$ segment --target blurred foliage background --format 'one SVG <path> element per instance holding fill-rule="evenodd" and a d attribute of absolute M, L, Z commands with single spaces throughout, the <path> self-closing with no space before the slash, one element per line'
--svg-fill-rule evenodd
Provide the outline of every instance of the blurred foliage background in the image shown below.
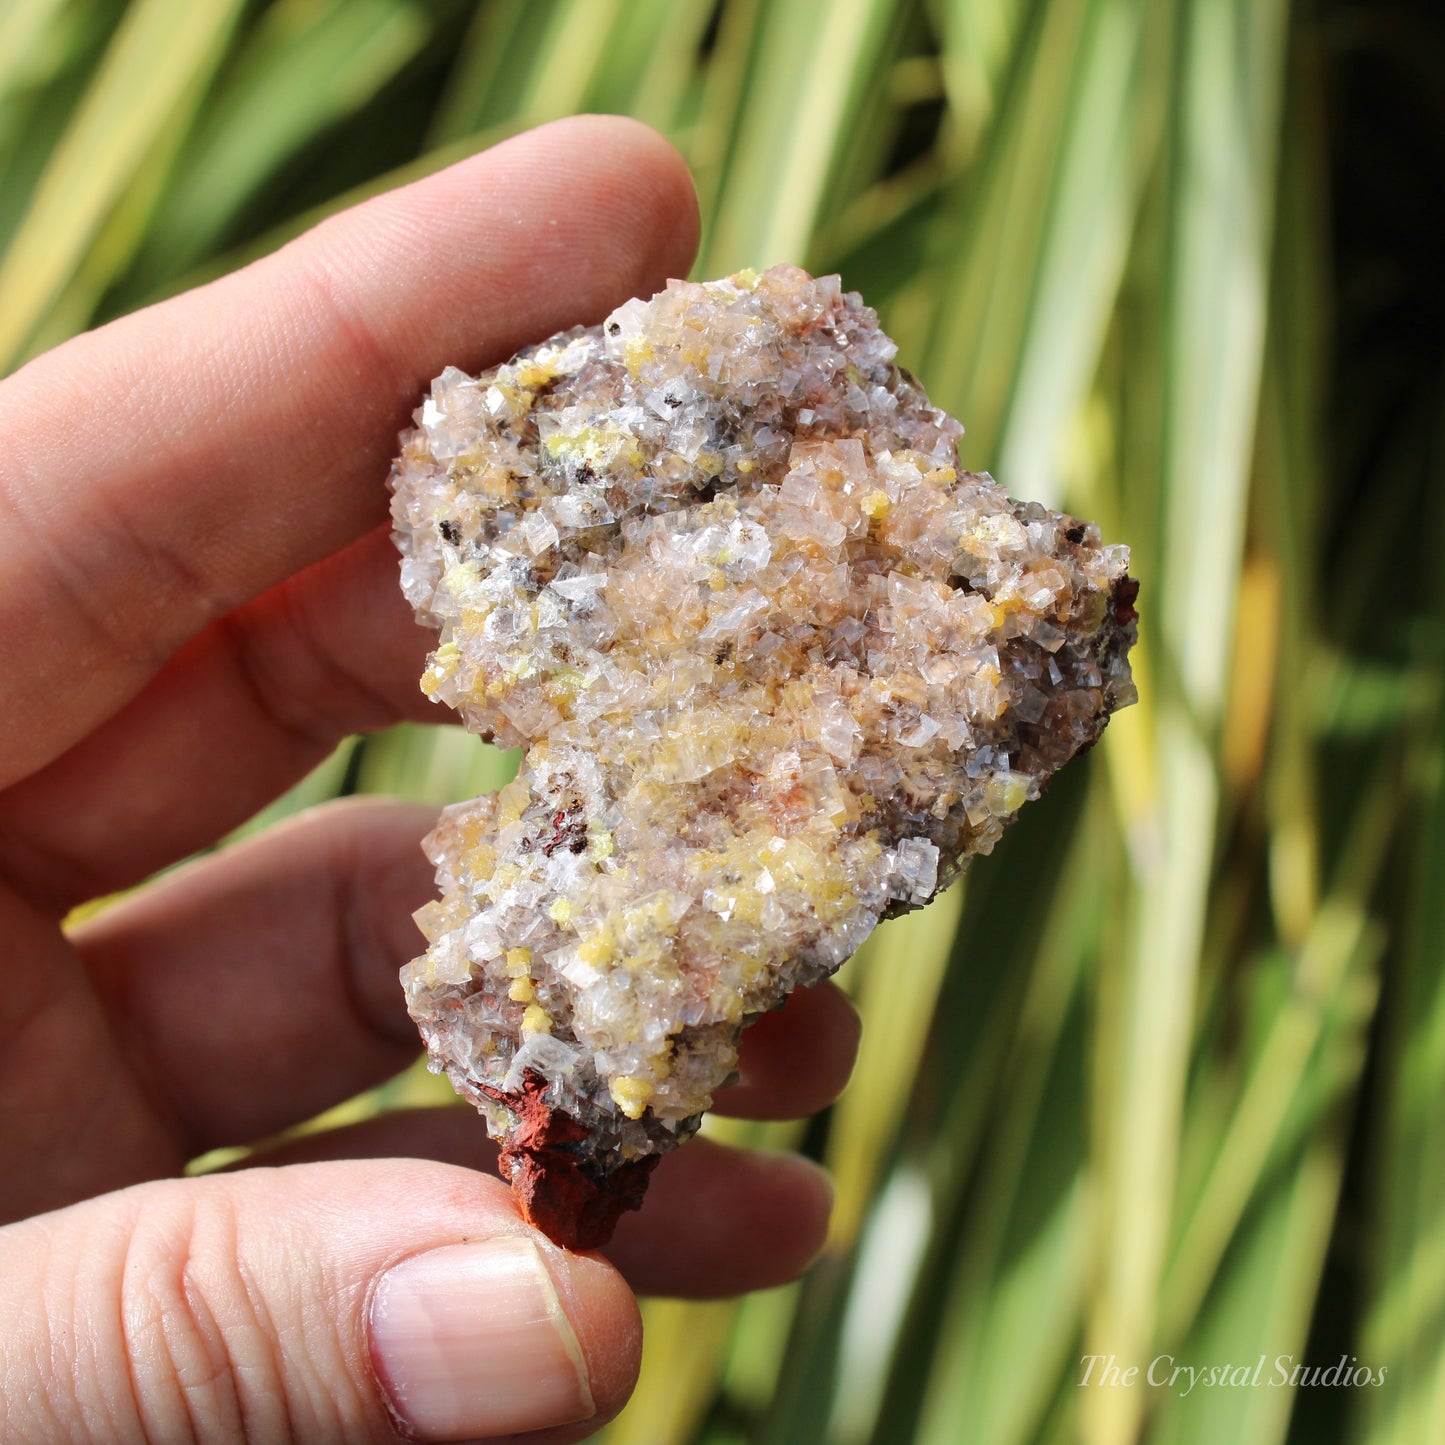
<path fill-rule="evenodd" d="M 607 1445 L 943 1445 L 1027 1441 L 1422 1441 L 1445 1438 L 1445 784 L 1442 779 L 1445 234 L 1445 18 L 1430 0 L 190 0 L 4 0 L 0 5 L 0 370 L 91 324 L 244 263 L 333 210 L 552 117 L 587 109 L 634 114 L 670 135 L 695 170 L 706 224 L 698 275 L 789 260 L 841 275 L 879 309 L 911 369 L 968 425 L 964 459 L 1023 495 L 1067 506 L 1133 546 L 1144 620 L 1136 660 L 1142 699 L 950 896 L 881 930 L 842 974 L 866 1018 L 855 1083 L 829 1116 L 795 1126 L 708 1126 L 754 1145 L 802 1147 L 833 1169 L 839 1196 L 830 1250 L 803 1283 L 730 1303 L 650 1302 L 643 1381 Z M 251 827 L 337 792 L 383 790 L 446 801 L 501 782 L 513 763 L 455 729 L 408 729 L 355 741 Z M 1259 1387 L 1179 1389 L 1079 1385 L 1085 1355 L 1266 1367 Z M 1381 1388 L 1273 1386 L 1276 1359 L 1389 1371 Z M 343 1113 L 432 1097 L 417 1072 Z"/>

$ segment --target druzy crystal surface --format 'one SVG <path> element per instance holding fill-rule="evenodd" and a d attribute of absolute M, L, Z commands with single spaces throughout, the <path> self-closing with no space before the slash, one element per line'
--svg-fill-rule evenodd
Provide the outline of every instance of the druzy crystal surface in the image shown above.
<path fill-rule="evenodd" d="M 560 1241 L 585 1247 L 605 1240 L 620 1209 L 636 1205 L 658 1155 L 685 1140 L 735 1069 L 740 1032 L 750 1020 L 836 969 L 885 917 L 932 899 L 1134 695 L 1126 657 L 1135 627 L 1126 548 L 1102 545 L 1094 526 L 1009 497 L 988 477 L 958 469 L 959 423 L 931 405 L 868 308 L 830 279 L 783 267 L 629 301 L 598 327 L 564 332 L 481 377 L 445 370 L 405 436 L 392 479 L 404 591 L 422 620 L 441 631 L 421 686 L 499 746 L 527 748 L 518 778 L 498 793 L 448 808 L 428 843 L 443 896 L 417 915 L 430 947 L 402 971 L 407 1000 L 436 1066 L 483 1112 L 527 1214 Z"/>

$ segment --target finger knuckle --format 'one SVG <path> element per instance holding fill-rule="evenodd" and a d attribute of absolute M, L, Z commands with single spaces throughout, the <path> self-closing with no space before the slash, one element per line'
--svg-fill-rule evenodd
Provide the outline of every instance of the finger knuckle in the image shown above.
<path fill-rule="evenodd" d="M 347 1331 L 348 1309 L 327 1306 L 327 1289 L 308 1259 L 291 1256 L 284 1227 L 257 1226 L 256 1210 L 238 1204 L 232 1180 L 195 1180 L 183 1207 L 140 1212 L 131 1233 L 125 1259 L 121 1314 L 131 1407 L 145 1441 L 248 1442 L 354 1442 L 394 1438 L 357 1362 Z M 254 1206 L 254 1188 L 239 1193 Z"/>
<path fill-rule="evenodd" d="M 285 1408 L 283 1372 L 264 1317 L 235 1260 L 235 1219 L 223 1202 L 214 1199 L 203 1215 L 193 1208 L 141 1211 L 129 1236 L 121 1282 L 121 1318 L 125 1367 L 132 1409 L 146 1440 L 292 1440 Z"/>

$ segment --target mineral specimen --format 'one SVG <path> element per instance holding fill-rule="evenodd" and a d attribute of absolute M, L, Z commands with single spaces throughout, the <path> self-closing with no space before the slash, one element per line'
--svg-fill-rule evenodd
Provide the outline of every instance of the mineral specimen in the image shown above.
<path fill-rule="evenodd" d="M 785 266 L 627 302 L 598 327 L 562 333 L 479 378 L 446 369 L 405 435 L 392 478 L 404 591 L 422 620 L 442 632 L 421 686 L 502 747 L 526 746 L 519 777 L 496 794 L 448 808 L 427 844 L 443 895 L 417 915 L 431 946 L 402 972 L 406 998 L 436 1067 L 483 1112 L 527 1216 L 562 1243 L 584 1248 L 606 1241 L 620 1210 L 637 1205 L 658 1155 L 685 1140 L 735 1070 L 739 1035 L 749 1021 L 840 966 L 885 916 L 923 905 L 961 871 L 1134 694 L 1127 662 L 1135 618 L 1125 547 L 1102 546 L 1094 526 L 1009 498 L 989 477 L 958 470 L 959 423 L 932 407 L 866 306 L 837 281 Z"/>

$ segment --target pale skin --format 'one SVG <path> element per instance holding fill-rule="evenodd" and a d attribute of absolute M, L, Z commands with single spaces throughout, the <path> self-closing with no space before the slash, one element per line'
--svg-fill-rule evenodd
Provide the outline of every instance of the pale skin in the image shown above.
<path fill-rule="evenodd" d="M 687 272 L 696 239 L 696 205 L 685 167 L 665 143 L 632 122 L 584 117 L 547 127 L 339 216 L 247 270 L 71 341 L 0 383 L 0 1258 L 0 1439 L 395 1440 L 399 1437 L 368 1360 L 366 1300 L 376 1275 L 406 1256 L 481 1236 L 525 1231 L 471 1110 L 416 1111 L 270 1150 L 253 1167 L 200 1179 L 178 1178 L 187 1160 L 215 1146 L 259 1141 L 393 1074 L 416 1054 L 395 971 L 420 945 L 409 914 L 433 893 L 419 845 L 428 810 L 379 799 L 334 804 L 177 871 L 74 928 L 61 925 L 77 902 L 129 887 L 226 833 L 319 762 L 344 734 L 440 715 L 416 688 L 429 640 L 399 596 L 383 484 L 396 437 L 431 377 L 449 363 L 475 370 Z M 634 1291 L 708 1298 L 792 1279 L 822 1247 L 830 1191 L 812 1166 L 698 1141 L 663 1162 L 644 1213 L 627 1218 L 604 1259 L 541 1248 L 586 1360 L 597 1417 L 526 1438 L 550 1443 L 582 1439 L 623 1406 L 641 1351 Z M 857 1040 L 856 1016 L 837 989 L 808 991 L 747 1035 L 740 1084 L 719 1099 L 719 1110 L 750 1118 L 793 1117 L 823 1106 L 843 1087 Z"/>

